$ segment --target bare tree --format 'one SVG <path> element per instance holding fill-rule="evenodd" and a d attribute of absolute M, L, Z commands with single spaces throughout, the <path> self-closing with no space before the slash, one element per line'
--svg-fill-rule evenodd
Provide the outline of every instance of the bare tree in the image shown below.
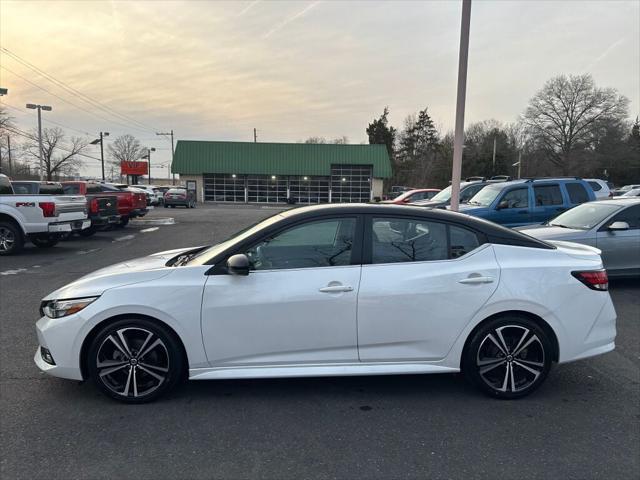
<path fill-rule="evenodd" d="M 49 181 L 55 176 L 63 174 L 69 174 L 73 172 L 82 165 L 81 155 L 88 145 L 87 140 L 77 137 L 71 137 L 67 143 L 65 143 L 65 135 L 61 128 L 44 128 L 42 135 L 43 161 L 43 173 Z M 25 152 L 35 159 L 39 159 L 39 145 L 37 137 L 37 133 L 33 133 L 24 145 Z"/>
<path fill-rule="evenodd" d="M 528 133 L 537 146 L 546 152 L 548 160 L 561 169 L 565 175 L 570 171 L 574 152 L 592 147 L 606 129 L 606 125 L 623 121 L 627 117 L 628 99 L 612 88 L 598 88 L 590 74 L 575 76 L 560 75 L 549 80 L 539 92 L 531 99 L 523 117 Z"/>
<path fill-rule="evenodd" d="M 120 173 L 120 169 L 122 162 L 130 162 L 139 160 L 145 152 L 145 150 L 137 139 L 132 135 L 126 134 L 118 137 L 113 142 L 108 145 L 107 149 L 110 160 L 109 162 L 112 179 L 114 170 Z"/>

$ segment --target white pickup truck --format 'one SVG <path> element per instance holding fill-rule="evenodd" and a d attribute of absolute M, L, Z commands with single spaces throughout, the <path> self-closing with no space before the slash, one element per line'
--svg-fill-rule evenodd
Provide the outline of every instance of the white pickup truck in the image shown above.
<path fill-rule="evenodd" d="M 27 239 L 35 245 L 42 248 L 52 247 L 57 244 L 62 234 L 85 229 L 90 227 L 91 221 L 87 219 L 87 202 L 85 196 L 33 195 L 29 194 L 21 195 L 14 193 L 10 180 L 6 175 L 0 174 L 0 255 L 11 255 L 19 252 Z"/>

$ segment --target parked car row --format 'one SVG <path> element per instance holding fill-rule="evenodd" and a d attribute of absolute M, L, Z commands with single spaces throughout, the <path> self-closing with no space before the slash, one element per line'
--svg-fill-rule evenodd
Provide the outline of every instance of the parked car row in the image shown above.
<path fill-rule="evenodd" d="M 46 248 L 54 246 L 63 238 L 73 233 L 89 236 L 102 229 L 126 226 L 131 218 L 142 217 L 148 212 L 146 194 L 141 191 L 121 185 L 80 181 L 51 182 L 29 181 L 12 181 L 5 175 L 0 174 L 0 255 L 18 254 L 25 242 L 30 241 L 39 248 Z"/>

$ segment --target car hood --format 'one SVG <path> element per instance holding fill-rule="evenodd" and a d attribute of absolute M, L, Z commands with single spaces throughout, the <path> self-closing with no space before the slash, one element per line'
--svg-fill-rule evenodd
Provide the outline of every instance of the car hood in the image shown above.
<path fill-rule="evenodd" d="M 516 227 L 515 230 L 541 240 L 565 240 L 583 238 L 586 232 L 583 230 L 567 228 L 549 225 L 535 225 L 531 226 Z"/>
<path fill-rule="evenodd" d="M 165 265 L 170 259 L 180 254 L 195 249 L 193 247 L 169 250 L 115 264 L 95 271 L 72 282 L 46 296 L 43 300 L 77 298 L 100 295 L 109 289 L 158 279 L 171 273 L 173 269 Z"/>

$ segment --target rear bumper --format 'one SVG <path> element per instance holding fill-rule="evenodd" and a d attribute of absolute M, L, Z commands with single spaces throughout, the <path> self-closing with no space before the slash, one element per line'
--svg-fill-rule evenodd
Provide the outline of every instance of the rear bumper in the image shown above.
<path fill-rule="evenodd" d="M 165 205 L 174 205 L 185 206 L 189 204 L 191 202 L 187 199 L 165 199 Z"/>
<path fill-rule="evenodd" d="M 91 226 L 91 220 L 86 219 L 84 220 L 78 220 L 67 222 L 56 222 L 48 224 L 48 233 L 62 233 L 83 230 Z"/>
<path fill-rule="evenodd" d="M 129 217 L 132 218 L 145 216 L 148 212 L 149 210 L 146 208 L 138 208 L 140 209 L 135 209 L 130 212 Z"/>
<path fill-rule="evenodd" d="M 120 222 L 121 217 L 120 215 L 116 215 L 104 216 L 99 215 L 90 217 L 91 223 L 94 226 L 104 226 L 116 224 Z"/>

